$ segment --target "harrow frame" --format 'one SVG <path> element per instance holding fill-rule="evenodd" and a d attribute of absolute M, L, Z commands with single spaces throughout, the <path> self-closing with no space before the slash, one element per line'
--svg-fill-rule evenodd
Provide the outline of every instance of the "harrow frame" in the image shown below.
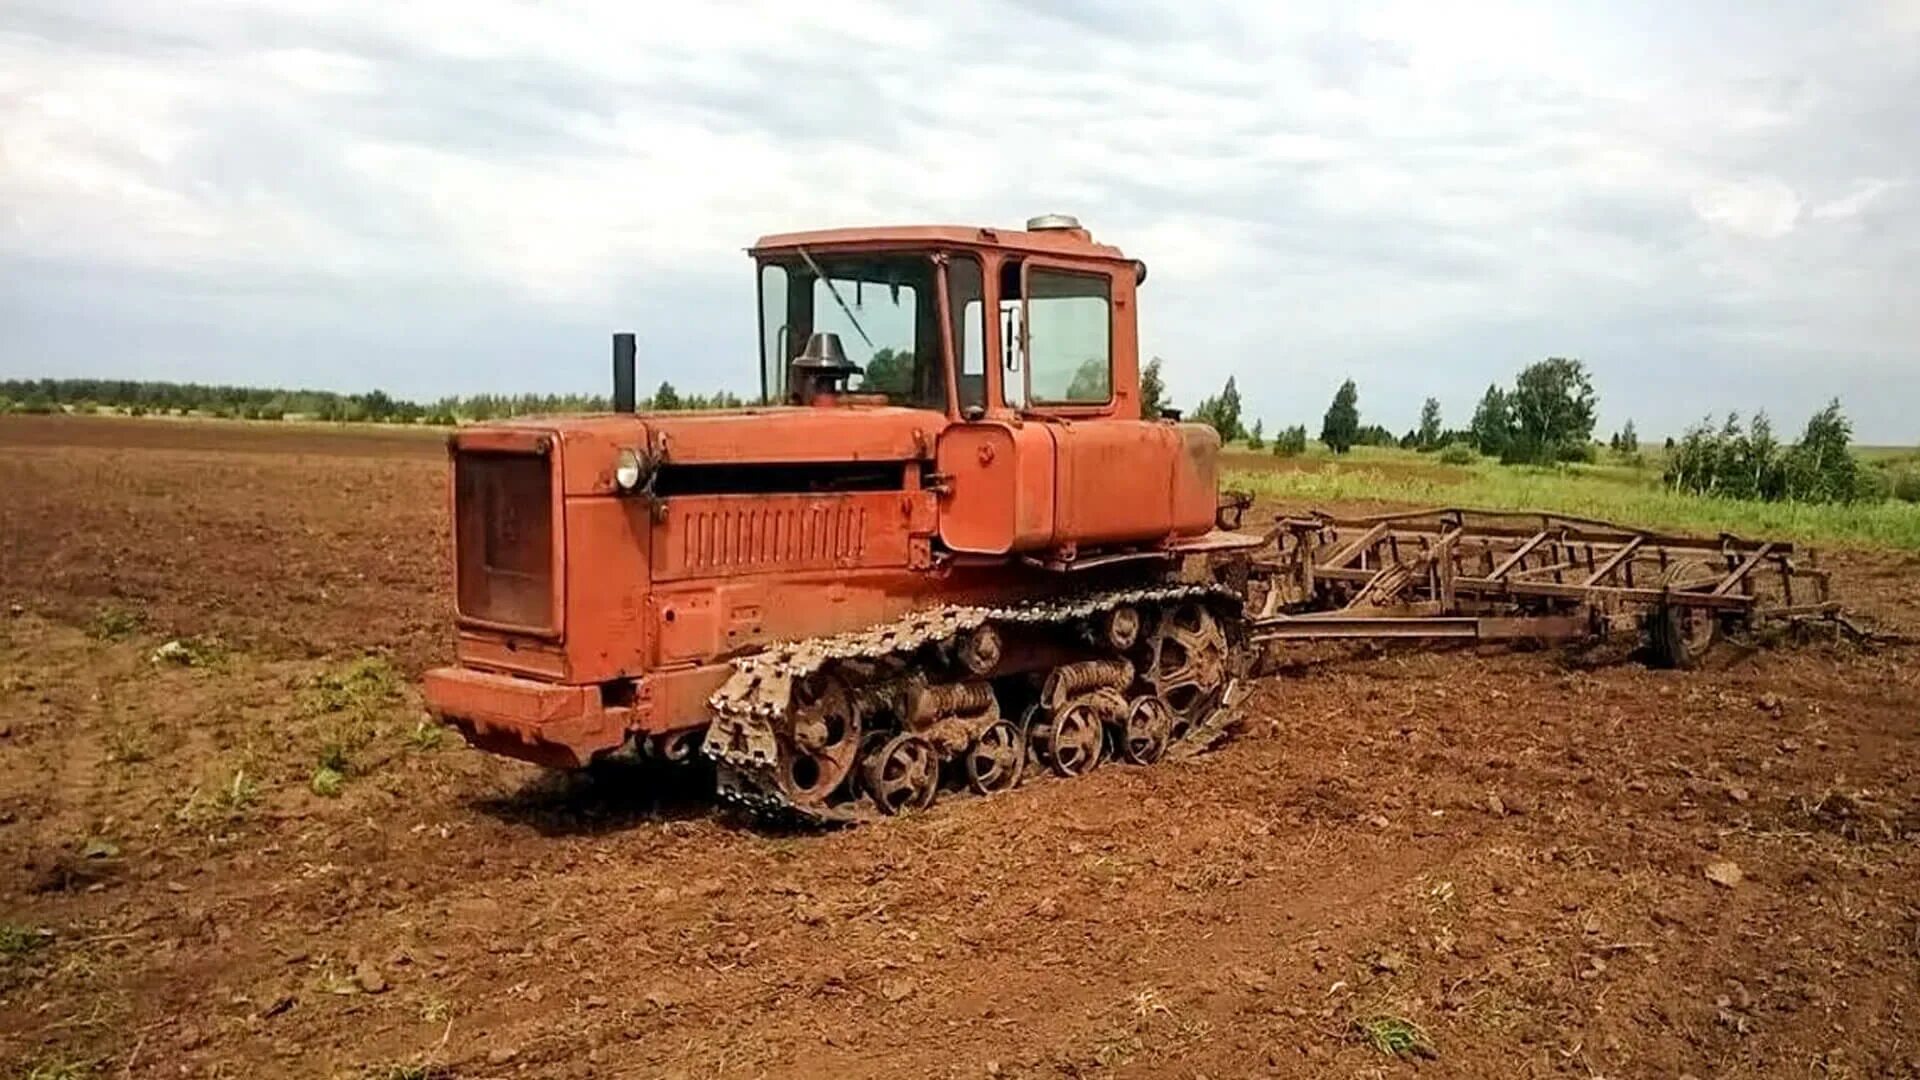
<path fill-rule="evenodd" d="M 1723 630 L 1752 630 L 1769 621 L 1839 618 L 1839 605 L 1830 598 L 1828 574 L 1788 542 L 1667 535 L 1599 520 L 1558 514 L 1444 508 L 1350 518 L 1321 515 L 1279 518 L 1255 552 L 1216 562 L 1215 575 L 1241 586 L 1249 597 L 1250 641 L 1357 639 L 1579 640 L 1628 631 L 1644 634 L 1658 663 L 1690 667 Z"/>

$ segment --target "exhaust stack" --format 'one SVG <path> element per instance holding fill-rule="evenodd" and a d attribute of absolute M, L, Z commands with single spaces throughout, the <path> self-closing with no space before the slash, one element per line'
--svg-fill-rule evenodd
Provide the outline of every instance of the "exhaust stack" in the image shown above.
<path fill-rule="evenodd" d="M 617 413 L 632 413 L 636 411 L 635 369 L 636 345 L 635 335 L 629 331 L 613 334 L 613 377 L 612 410 Z"/>

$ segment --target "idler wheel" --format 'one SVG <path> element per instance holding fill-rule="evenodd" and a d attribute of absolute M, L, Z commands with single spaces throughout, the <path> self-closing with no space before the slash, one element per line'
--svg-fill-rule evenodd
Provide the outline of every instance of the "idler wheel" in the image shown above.
<path fill-rule="evenodd" d="M 844 683 L 835 677 L 817 676 L 796 685 L 793 724 L 789 738 L 781 740 L 779 775 L 786 797 L 797 806 L 816 806 L 824 804 L 833 791 L 845 780 L 860 757 L 862 727 L 859 714 Z"/>

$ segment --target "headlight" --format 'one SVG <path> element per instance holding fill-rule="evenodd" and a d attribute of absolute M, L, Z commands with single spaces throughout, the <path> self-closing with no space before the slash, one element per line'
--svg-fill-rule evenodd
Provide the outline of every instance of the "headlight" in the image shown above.
<path fill-rule="evenodd" d="M 623 491 L 631 491 L 639 484 L 642 476 L 642 467 L 638 454 L 633 449 L 623 449 L 619 451 L 616 463 L 615 478 L 617 486 Z"/>

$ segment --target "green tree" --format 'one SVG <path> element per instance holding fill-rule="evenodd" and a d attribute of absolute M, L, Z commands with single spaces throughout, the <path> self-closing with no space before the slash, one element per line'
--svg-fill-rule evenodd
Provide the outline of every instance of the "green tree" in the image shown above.
<path fill-rule="evenodd" d="M 1416 440 L 1418 449 L 1423 452 L 1437 450 L 1441 444 L 1443 431 L 1440 406 L 1436 398 L 1428 397 L 1423 403 Z"/>
<path fill-rule="evenodd" d="M 1490 385 L 1476 408 L 1469 426 L 1469 433 L 1474 446 L 1480 453 L 1491 456 L 1503 456 L 1511 440 L 1513 425 L 1511 409 L 1506 393 L 1497 385 Z"/>
<path fill-rule="evenodd" d="M 1265 441 L 1263 435 L 1263 422 L 1257 418 L 1247 435 L 1247 443 L 1249 450 L 1256 451 L 1262 450 L 1265 446 Z"/>
<path fill-rule="evenodd" d="M 1066 400 L 1077 402 L 1105 402 L 1111 397 L 1109 364 L 1102 359 L 1087 359 L 1077 369 L 1067 391 Z"/>
<path fill-rule="evenodd" d="M 1335 454 L 1345 454 L 1356 442 L 1360 433 L 1359 413 L 1357 407 L 1357 387 L 1353 380 L 1347 378 L 1338 389 L 1323 419 L 1323 426 L 1320 438 Z"/>
<path fill-rule="evenodd" d="M 1140 414 L 1143 419 L 1158 419 L 1168 403 L 1162 375 L 1162 359 L 1155 355 L 1142 370 L 1140 385 Z"/>
<path fill-rule="evenodd" d="M 670 382 L 663 381 L 657 389 L 650 402 L 650 409 L 654 411 L 674 411 L 682 408 L 680 396 Z"/>
<path fill-rule="evenodd" d="M 911 351 L 882 347 L 875 352 L 866 366 L 862 388 L 864 392 L 883 393 L 896 396 L 910 395 L 913 389 L 914 359 Z"/>
<path fill-rule="evenodd" d="M 1585 454 L 1591 440 L 1598 400 L 1582 362 L 1564 358 L 1551 358 L 1526 367 L 1516 379 L 1514 389 L 1508 399 L 1513 415 L 1513 439 L 1503 454 L 1503 460 L 1514 462 L 1545 463 Z"/>
<path fill-rule="evenodd" d="M 1194 411 L 1193 419 L 1197 422 L 1209 424 L 1215 428 L 1223 442 L 1230 442 L 1243 436 L 1245 432 L 1240 424 L 1241 402 L 1235 379 L 1230 376 L 1219 396 L 1206 398 Z"/>
<path fill-rule="evenodd" d="M 1865 493 L 1860 465 L 1849 449 L 1852 431 L 1837 399 L 1832 399 L 1828 405 L 1810 418 L 1800 441 L 1787 451 L 1782 462 L 1785 498 L 1811 502 L 1852 502 Z"/>

